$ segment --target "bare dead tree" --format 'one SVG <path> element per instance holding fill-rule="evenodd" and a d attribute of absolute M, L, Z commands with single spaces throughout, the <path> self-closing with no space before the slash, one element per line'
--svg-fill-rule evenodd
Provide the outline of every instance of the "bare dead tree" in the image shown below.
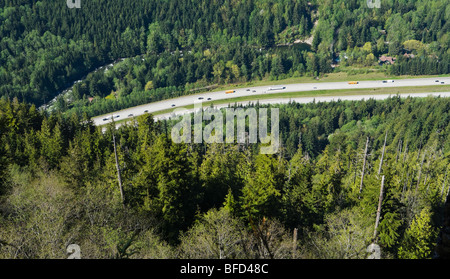
<path fill-rule="evenodd" d="M 425 169 L 425 174 L 424 185 L 427 185 L 427 194 L 429 190 L 429 183 L 427 184 L 429 175 L 430 173 L 430 168 L 431 158 L 430 158 L 427 163 L 427 165 Z M 433 158 L 434 161 L 436 158 L 434 153 Z"/>
<path fill-rule="evenodd" d="M 399 141 L 397 148 L 396 157 L 396 163 L 398 162 L 399 156 L 401 152 L 402 148 L 402 141 L 400 138 Z"/>
<path fill-rule="evenodd" d="M 406 142 L 405 147 L 403 158 L 403 164 L 405 162 L 408 149 L 408 142 Z"/>
<path fill-rule="evenodd" d="M 402 191 L 401 200 L 403 200 L 403 197 L 407 189 L 409 180 L 409 171 L 407 171 L 406 177 L 406 181 L 405 179 Z"/>
<path fill-rule="evenodd" d="M 417 161 L 420 157 L 420 155 L 422 150 L 423 136 L 421 136 L 421 138 L 418 152 L 417 157 Z"/>
<path fill-rule="evenodd" d="M 441 193 L 441 199 L 442 197 L 444 192 L 445 184 L 446 186 L 446 181 L 448 170 L 447 170 L 444 177 L 442 185 L 441 191 L 440 195 Z"/>
<path fill-rule="evenodd" d="M 123 206 L 125 201 L 124 198 L 123 187 L 122 182 L 120 165 L 119 164 L 117 150 L 115 136 L 115 124 L 113 119 L 114 126 L 113 137 L 113 144 L 114 148 L 115 160 L 117 172 L 119 188 L 122 202 Z"/>
<path fill-rule="evenodd" d="M 424 152 L 422 158 L 420 166 L 418 173 L 418 176 L 415 192 L 416 195 L 417 193 L 420 182 L 422 173 L 423 164 L 425 159 L 426 153 L 427 152 Z"/>
<path fill-rule="evenodd" d="M 365 173 L 366 163 L 368 149 L 369 137 L 367 137 L 365 148 L 363 160 L 363 165 L 360 185 L 359 193 L 363 192 L 362 191 L 364 177 Z"/>
<path fill-rule="evenodd" d="M 381 211 L 381 209 L 383 198 L 384 184 L 385 180 L 385 176 L 383 174 L 380 189 L 379 200 L 377 212 L 376 217 L 376 219 L 374 231 L 374 239 L 375 239 L 377 234 L 377 230 L 379 223 Z"/>
<path fill-rule="evenodd" d="M 288 181 L 292 180 L 291 179 L 291 172 L 292 166 L 292 162 L 291 160 L 289 164 L 288 175 Z"/>
<path fill-rule="evenodd" d="M 378 175 L 380 175 L 383 163 L 385 152 L 386 147 L 386 143 L 387 139 L 388 131 L 386 131 L 384 142 L 382 154 L 380 162 L 378 171 Z"/>
<path fill-rule="evenodd" d="M 298 148 L 302 148 L 302 132 L 300 127 L 299 135 Z"/>
<path fill-rule="evenodd" d="M 297 248 L 297 239 L 298 229 L 296 228 L 294 228 L 293 235 L 293 240 L 292 253 L 294 256 Z"/>

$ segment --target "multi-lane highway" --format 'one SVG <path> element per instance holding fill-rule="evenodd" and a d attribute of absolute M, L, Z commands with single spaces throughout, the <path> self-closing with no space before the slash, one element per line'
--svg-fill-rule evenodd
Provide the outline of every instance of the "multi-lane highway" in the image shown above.
<path fill-rule="evenodd" d="M 266 94 L 272 94 L 288 92 L 312 91 L 317 90 L 357 89 L 393 87 L 424 86 L 450 84 L 450 77 L 440 77 L 438 78 L 425 78 L 376 81 L 359 81 L 355 84 L 350 84 L 349 81 L 341 82 L 328 82 L 304 83 L 270 86 L 263 86 L 234 89 L 234 93 L 225 94 L 226 91 L 208 92 L 174 98 L 129 108 L 109 114 L 106 116 L 100 116 L 92 118 L 95 125 L 101 125 L 109 123 L 112 116 L 116 121 L 134 117 L 146 113 L 152 113 L 173 108 L 173 109 L 181 107 L 188 106 L 200 101 L 211 101 L 227 99 L 239 97 Z M 340 96 L 326 97 L 314 96 L 314 98 L 306 97 L 291 98 L 291 100 L 298 102 L 303 102 L 314 99 L 318 101 L 323 100 L 323 101 L 335 99 L 346 99 L 347 96 L 353 100 L 365 98 L 365 99 L 377 96 L 386 97 L 389 95 L 383 95 Z M 274 98 L 269 101 L 273 103 L 286 101 L 286 97 L 278 99 Z M 441 92 L 438 94 L 448 96 L 448 92 Z M 419 96 L 417 93 L 409 95 Z"/>

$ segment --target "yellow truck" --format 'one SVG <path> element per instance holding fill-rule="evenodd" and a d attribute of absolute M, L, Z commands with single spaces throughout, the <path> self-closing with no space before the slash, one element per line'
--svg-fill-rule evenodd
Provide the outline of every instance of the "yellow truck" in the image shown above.
<path fill-rule="evenodd" d="M 224 92 L 227 94 L 233 93 L 236 91 L 234 90 L 229 90 Z"/>
<path fill-rule="evenodd" d="M 352 81 L 348 82 L 348 84 L 359 84 L 359 82 L 355 81 Z"/>

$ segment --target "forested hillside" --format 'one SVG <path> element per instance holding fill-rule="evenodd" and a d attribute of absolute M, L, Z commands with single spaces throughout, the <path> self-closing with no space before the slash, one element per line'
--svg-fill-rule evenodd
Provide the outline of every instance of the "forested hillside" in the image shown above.
<path fill-rule="evenodd" d="M 100 65 L 119 58 L 148 53 L 154 59 L 158 59 L 158 54 L 165 51 L 174 51 L 184 49 L 199 51 L 218 46 L 234 37 L 234 45 L 243 43 L 250 46 L 244 48 L 272 46 L 275 42 L 271 23 L 275 19 L 281 23 L 277 30 L 289 25 L 302 26 L 301 34 L 305 35 L 311 29 L 310 9 L 306 1 L 286 1 L 277 3 L 262 1 L 158 1 L 108 1 L 102 0 L 84 1 L 82 9 L 68 9 L 65 1 L 2 1 L 0 19 L 1 50 L 2 80 L 1 95 L 17 96 L 30 102 L 41 103 L 54 97 L 56 92 L 66 86 L 70 80 L 76 80 L 88 71 Z M 207 78 L 211 75 L 213 65 L 206 65 Z M 226 53 L 233 55 L 233 51 L 224 46 Z M 145 69 L 153 68 L 157 64 L 152 64 Z M 198 76 L 202 77 L 206 71 L 202 71 Z M 191 77 L 186 82 L 192 81 L 195 77 Z"/>
<path fill-rule="evenodd" d="M 63 111 L 68 109 L 80 115 L 85 111 L 90 116 L 129 106 L 190 93 L 194 89 L 217 84 L 305 76 L 318 76 L 335 71 L 363 72 L 369 69 L 395 75 L 449 74 L 448 56 L 449 34 L 449 7 L 447 1 L 383 0 L 380 9 L 369 9 L 365 0 L 343 1 L 301 0 L 277 1 L 267 0 L 233 1 L 225 0 L 165 1 L 161 0 L 129 1 L 84 0 L 80 9 L 69 9 L 63 1 L 1 0 L 0 8 L 0 95 L 39 105 L 49 102 L 62 90 L 87 75 L 84 81 L 75 85 L 70 95 L 59 98 L 56 107 Z M 118 64 L 112 69 L 89 73 L 95 69 L 124 57 L 137 57 Z M 379 65 L 379 58 L 384 55 L 396 58 L 395 65 Z"/>
<path fill-rule="evenodd" d="M 154 122 L 150 114 L 138 117 L 137 124 L 123 125 L 116 131 L 111 125 L 104 134 L 87 119 L 72 115 L 70 119 L 57 112 L 49 116 L 36 110 L 35 106 L 13 101 L 0 100 L 0 191 L 0 258 L 65 258 L 67 245 L 73 243 L 80 245 L 82 258 L 367 258 L 367 245 L 374 242 L 381 246 L 383 258 L 432 258 L 442 220 L 441 209 L 449 190 L 450 120 L 448 98 L 406 98 L 392 97 L 383 101 L 371 100 L 279 105 L 282 148 L 274 155 L 259 154 L 258 144 L 174 144 L 170 137 L 171 121 Z M 382 182 L 384 187 L 378 228 L 374 234 L 376 216 Z M 120 185 L 116 164 L 115 149 L 120 170 Z M 294 241 L 294 229 L 298 238 Z"/>
<path fill-rule="evenodd" d="M 281 147 L 274 155 L 260 154 L 260 144 L 173 143 L 170 132 L 177 119 L 156 121 L 151 114 L 145 114 L 118 128 L 109 123 L 105 131 L 93 124 L 91 117 L 128 107 L 222 87 L 290 79 L 315 80 L 338 73 L 347 75 L 373 73 L 380 77 L 449 74 L 449 28 L 450 6 L 447 0 L 381 0 L 381 8 L 369 8 L 366 0 L 113 0 L 81 0 L 81 9 L 69 9 L 65 0 L 0 0 L 0 258 L 67 258 L 68 244 L 80 245 L 82 258 L 210 258 L 245 259 L 368 258 L 368 245 L 375 243 L 380 246 L 382 258 L 405 259 L 423 259 L 433 257 L 443 219 L 443 206 L 449 193 L 450 127 L 450 99 L 437 97 L 417 98 L 393 96 L 383 101 L 368 100 L 278 105 Z M 48 110 L 40 109 L 52 99 L 56 100 Z M 267 108 L 257 103 L 255 109 Z"/>

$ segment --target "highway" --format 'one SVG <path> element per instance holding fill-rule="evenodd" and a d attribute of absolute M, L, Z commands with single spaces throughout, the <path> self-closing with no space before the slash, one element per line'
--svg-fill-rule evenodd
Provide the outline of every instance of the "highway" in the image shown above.
<path fill-rule="evenodd" d="M 343 101 L 347 100 L 350 101 L 355 101 L 365 99 L 365 100 L 369 99 L 382 100 L 387 98 L 393 95 L 387 94 L 374 94 L 372 95 L 353 95 L 331 96 L 302 97 L 290 98 L 269 99 L 259 100 L 259 104 L 285 104 L 290 102 L 303 103 L 318 102 Z M 410 96 L 421 98 L 431 96 L 450 97 L 450 92 L 426 92 L 422 93 L 405 93 L 395 94 L 403 98 Z M 194 112 L 194 109 L 188 109 L 183 112 L 175 113 L 172 112 L 161 114 L 154 116 L 155 120 L 167 119 L 185 112 Z M 239 102 L 231 102 L 226 104 L 214 105 L 215 108 L 225 108 L 231 105 L 237 104 L 238 105 L 247 105 L 256 102 L 256 100 L 253 102 L 249 101 Z M 118 123 L 117 126 L 121 126 Z"/>
<path fill-rule="evenodd" d="M 292 92 L 323 90 L 355 89 L 378 88 L 403 87 L 410 86 L 426 86 L 446 84 L 450 84 L 450 77 L 441 77 L 437 78 L 424 78 L 410 79 L 388 80 L 383 81 L 379 80 L 364 81 L 360 81 L 356 84 L 349 84 L 349 81 L 341 82 L 326 82 L 304 83 L 270 86 L 263 86 L 233 89 L 236 92 L 227 94 L 223 91 L 201 93 L 174 98 L 129 108 L 105 115 L 91 118 L 95 125 L 103 125 L 109 123 L 112 116 L 117 121 L 138 116 L 145 113 L 153 113 L 168 109 L 174 109 L 194 104 L 196 102 L 202 101 L 207 102 L 246 96 Z M 301 97 L 289 99 L 285 98 L 261 100 L 260 103 L 277 103 L 293 101 L 300 102 L 309 102 L 314 99 L 317 101 L 328 101 L 340 99 L 342 100 L 349 99 L 353 100 L 375 98 L 387 98 L 390 94 L 384 94 L 380 95 L 369 95 L 329 96 Z M 439 95 L 448 96 L 448 92 L 440 92 Z M 418 97 L 420 93 L 409 94 Z M 219 107 L 226 107 L 228 104 L 224 104 Z M 166 114 L 160 117 L 165 117 L 171 114 Z M 423 94 L 429 95 L 425 91 Z"/>

